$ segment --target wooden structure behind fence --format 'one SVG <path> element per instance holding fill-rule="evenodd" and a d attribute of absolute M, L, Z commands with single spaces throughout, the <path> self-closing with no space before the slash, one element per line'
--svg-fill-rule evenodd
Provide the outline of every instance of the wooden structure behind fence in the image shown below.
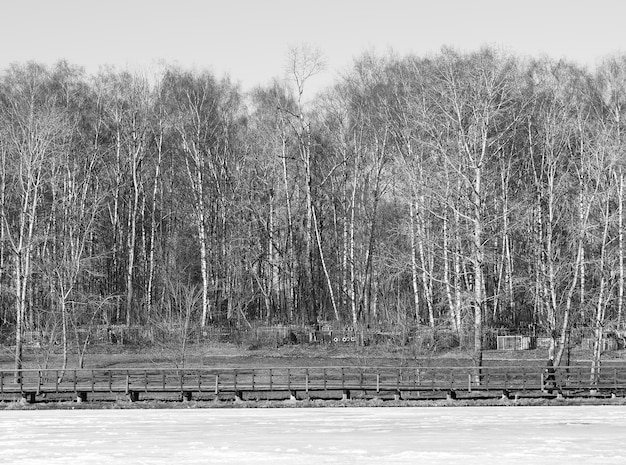
<path fill-rule="evenodd" d="M 497 350 L 528 350 L 536 348 L 536 337 L 517 335 L 512 335 L 510 336 L 497 336 Z"/>

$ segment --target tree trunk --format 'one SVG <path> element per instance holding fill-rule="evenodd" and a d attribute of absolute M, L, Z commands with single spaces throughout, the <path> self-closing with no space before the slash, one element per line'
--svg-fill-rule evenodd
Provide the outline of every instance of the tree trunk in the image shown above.
<path fill-rule="evenodd" d="M 411 272 L 413 291 L 413 299 L 415 316 L 417 324 L 421 324 L 420 313 L 420 304 L 418 278 L 417 249 L 415 236 L 416 236 L 415 206 L 413 200 L 411 199 L 409 207 L 410 225 L 410 231 L 409 231 L 411 250 Z"/>
<path fill-rule="evenodd" d="M 480 372 L 480 367 L 482 367 L 483 351 L 483 329 L 482 325 L 483 313 L 483 274 L 482 270 L 484 253 L 482 241 L 481 192 L 481 184 L 482 178 L 481 168 L 478 166 L 474 168 L 472 203 L 473 205 L 473 235 L 472 262 L 474 274 L 474 291 L 473 299 L 474 321 L 474 349 L 473 358 L 475 369 L 475 381 L 479 384 L 481 379 Z"/>
<path fill-rule="evenodd" d="M 607 303 L 605 298 L 606 278 L 607 270 L 605 270 L 606 262 L 606 248 L 608 241 L 608 234 L 610 218 L 610 196 L 607 195 L 605 212 L 604 225 L 602 237 L 602 244 L 600 254 L 599 272 L 601 276 L 599 285 L 597 302 L 594 323 L 594 343 L 592 359 L 591 374 L 591 383 L 596 384 L 599 382 L 600 368 L 604 328 Z"/>

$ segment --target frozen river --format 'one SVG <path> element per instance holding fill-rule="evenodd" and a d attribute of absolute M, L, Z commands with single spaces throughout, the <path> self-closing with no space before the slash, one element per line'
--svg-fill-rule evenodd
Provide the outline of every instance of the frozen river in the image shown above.
<path fill-rule="evenodd" d="M 610 406 L 584 406 L 576 407 L 347 408 L 227 409 L 0 411 L 0 464 L 10 464 L 222 464 L 451 464 L 622 464 L 626 463 L 626 407 Z"/>

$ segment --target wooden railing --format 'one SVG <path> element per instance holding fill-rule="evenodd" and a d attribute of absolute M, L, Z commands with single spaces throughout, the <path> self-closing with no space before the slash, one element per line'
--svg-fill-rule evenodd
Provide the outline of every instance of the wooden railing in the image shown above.
<path fill-rule="evenodd" d="M 37 394 L 70 393 L 86 399 L 87 393 L 121 393 L 130 395 L 133 400 L 138 399 L 139 394 L 178 393 L 189 399 L 192 394 L 230 395 L 239 396 L 244 393 L 283 392 L 293 395 L 297 392 L 308 395 L 322 391 L 362 391 L 374 396 L 381 392 L 408 393 L 463 393 L 467 395 L 498 391 L 510 393 L 555 392 L 570 394 L 586 391 L 605 392 L 620 395 L 626 393 L 626 365 L 603 366 L 596 381 L 592 383 L 589 366 L 557 367 L 553 381 L 549 379 L 544 369 L 536 366 L 482 367 L 478 373 L 470 367 L 347 367 L 208 368 L 165 369 L 155 368 L 40 370 L 0 371 L 0 397 L 20 394 L 32 401 Z"/>

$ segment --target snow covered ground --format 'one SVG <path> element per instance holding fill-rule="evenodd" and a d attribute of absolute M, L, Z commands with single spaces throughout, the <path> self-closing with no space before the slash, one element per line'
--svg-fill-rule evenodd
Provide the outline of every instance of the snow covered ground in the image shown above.
<path fill-rule="evenodd" d="M 626 407 L 610 406 L 582 406 L 575 407 L 352 408 L 288 409 L 220 409 L 0 411 L 0 464 L 18 464 L 217 464 L 451 464 L 626 464 Z"/>

